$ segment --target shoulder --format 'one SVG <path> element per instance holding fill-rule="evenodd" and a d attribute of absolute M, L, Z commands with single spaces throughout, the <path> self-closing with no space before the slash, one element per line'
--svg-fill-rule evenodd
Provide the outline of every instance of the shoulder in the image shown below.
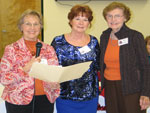
<path fill-rule="evenodd" d="M 53 40 L 54 41 L 58 42 L 56 41 L 62 41 L 60 40 L 64 39 L 64 34 L 56 36 L 55 36 Z"/>
<path fill-rule="evenodd" d="M 90 36 L 91 39 L 89 44 L 88 45 L 93 47 L 98 46 L 99 46 L 99 43 L 96 37 L 91 35 Z"/>
<path fill-rule="evenodd" d="M 53 50 L 53 46 L 50 45 L 46 43 L 42 42 L 41 41 L 42 45 L 42 48 L 46 50 Z"/>
<path fill-rule="evenodd" d="M 55 46 L 64 42 L 65 38 L 64 39 L 64 34 L 60 35 L 55 37 L 54 38 L 51 43 L 52 46 Z"/>
<path fill-rule="evenodd" d="M 55 49 L 57 46 L 61 46 L 66 44 L 66 41 L 64 37 L 64 34 L 57 36 L 52 40 L 51 44 Z"/>
<path fill-rule="evenodd" d="M 124 29 L 125 30 L 131 34 L 140 35 L 142 35 L 142 33 L 134 29 L 132 29 L 126 26 Z"/>
<path fill-rule="evenodd" d="M 134 30 L 132 29 L 131 31 L 133 35 L 133 39 L 135 37 L 141 38 L 144 38 L 143 34 L 140 32 L 136 30 Z"/>
<path fill-rule="evenodd" d="M 113 29 L 109 28 L 105 30 L 101 33 L 100 37 L 100 41 L 102 41 L 103 39 L 106 40 L 104 39 L 109 38 L 109 36 L 112 30 Z"/>
<path fill-rule="evenodd" d="M 144 37 L 142 33 L 134 29 L 128 28 L 127 27 L 127 32 L 125 32 L 127 36 L 128 34 L 128 39 L 129 37 L 132 41 L 133 39 L 133 42 L 138 41 L 144 41 Z"/>
<path fill-rule="evenodd" d="M 98 42 L 98 40 L 95 36 L 91 35 L 88 36 L 90 36 L 90 40 L 96 42 Z"/>
<path fill-rule="evenodd" d="M 122 32 L 118 33 L 118 37 L 119 35 L 122 39 L 126 37 L 127 37 L 129 41 L 129 45 L 130 44 L 136 47 L 141 45 L 144 46 L 145 46 L 144 37 L 142 33 L 134 29 L 132 29 L 126 26 L 124 26 L 124 28 L 120 31 Z"/>
<path fill-rule="evenodd" d="M 92 35 L 91 35 L 89 35 L 91 39 L 96 40 L 98 39 L 94 36 Z"/>
<path fill-rule="evenodd" d="M 20 39 L 15 42 L 12 43 L 6 46 L 4 52 L 3 56 L 11 56 L 12 59 L 15 56 L 14 54 L 16 54 L 17 52 L 20 52 L 20 50 L 22 50 L 23 46 L 24 46 L 23 42 L 20 42 Z M 21 48 L 21 49 L 20 49 Z"/>
<path fill-rule="evenodd" d="M 22 38 L 18 40 L 17 41 L 10 44 L 5 47 L 5 48 L 9 49 L 7 48 L 12 49 L 17 49 L 15 50 L 19 49 L 19 48 L 24 46 L 24 42 Z"/>
<path fill-rule="evenodd" d="M 110 34 L 112 30 L 111 28 L 107 28 L 106 30 L 102 31 L 102 35 L 106 34 Z"/>
<path fill-rule="evenodd" d="M 134 29 L 129 28 L 128 26 L 124 25 L 120 31 L 119 35 L 120 34 L 122 34 L 124 37 L 124 35 L 128 35 L 130 39 L 131 38 L 137 38 L 138 37 L 143 38 L 143 34 L 140 32 Z"/>

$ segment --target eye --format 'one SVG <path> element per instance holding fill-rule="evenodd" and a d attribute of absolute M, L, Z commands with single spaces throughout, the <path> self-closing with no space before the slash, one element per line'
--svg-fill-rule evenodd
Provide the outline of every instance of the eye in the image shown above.
<path fill-rule="evenodd" d="M 39 26 L 41 24 L 37 23 L 32 24 L 35 26 Z"/>
<path fill-rule="evenodd" d="M 85 21 L 90 21 L 87 19 L 87 18 L 83 20 Z"/>
<path fill-rule="evenodd" d="M 27 22 L 26 24 L 25 22 L 25 25 L 30 26 L 33 24 Z"/>
<path fill-rule="evenodd" d="M 118 18 L 122 17 L 120 16 L 122 15 L 116 15 L 113 17 Z"/>
<path fill-rule="evenodd" d="M 76 17 L 75 20 L 80 20 L 80 18 L 78 17 Z"/>
<path fill-rule="evenodd" d="M 107 15 L 108 18 L 112 18 L 114 16 L 110 15 Z"/>

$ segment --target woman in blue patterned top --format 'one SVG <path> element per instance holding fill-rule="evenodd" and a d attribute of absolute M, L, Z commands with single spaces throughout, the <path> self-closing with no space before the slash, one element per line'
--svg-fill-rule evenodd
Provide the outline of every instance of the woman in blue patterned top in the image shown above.
<path fill-rule="evenodd" d="M 99 69 L 98 63 L 99 61 L 99 52 L 100 54 L 98 41 L 94 36 L 86 34 L 85 32 L 87 28 L 91 26 L 91 22 L 93 19 L 92 12 L 88 5 L 77 5 L 73 7 L 72 7 L 71 11 L 68 14 L 69 24 L 71 27 L 71 32 L 69 33 L 58 36 L 55 37 L 51 44 L 54 48 L 56 51 L 57 57 L 58 55 L 59 64 L 63 66 L 67 66 L 75 64 L 89 61 L 93 61 L 91 64 L 89 69 L 84 74 L 81 78 L 61 83 L 61 91 L 60 96 L 56 101 L 56 103 L 57 113 L 96 113 L 97 109 L 98 99 L 98 81 L 97 72 Z"/>
<path fill-rule="evenodd" d="M 148 55 L 149 59 L 149 64 L 150 62 L 150 36 L 147 36 L 145 39 L 146 46 L 147 50 L 149 57 Z"/>

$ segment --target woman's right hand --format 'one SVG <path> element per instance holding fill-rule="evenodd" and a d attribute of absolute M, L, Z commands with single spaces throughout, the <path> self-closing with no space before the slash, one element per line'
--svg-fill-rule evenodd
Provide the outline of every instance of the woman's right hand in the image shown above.
<path fill-rule="evenodd" d="M 141 110 L 144 110 L 148 108 L 150 103 L 150 101 L 149 97 L 145 96 L 140 96 L 140 100 L 139 100 L 141 108 Z"/>
<path fill-rule="evenodd" d="M 28 73 L 29 72 L 31 68 L 33 63 L 36 62 L 40 62 L 41 61 L 41 57 L 40 56 L 38 57 L 34 57 L 36 56 L 32 57 L 32 58 L 23 68 L 24 72 Z"/>

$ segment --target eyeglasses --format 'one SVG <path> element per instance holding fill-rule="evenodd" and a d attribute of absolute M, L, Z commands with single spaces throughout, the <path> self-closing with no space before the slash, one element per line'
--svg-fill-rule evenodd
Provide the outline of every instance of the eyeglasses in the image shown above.
<path fill-rule="evenodd" d="M 23 23 L 23 24 L 29 27 L 33 27 L 31 26 L 35 27 L 39 27 L 40 25 L 40 23 L 33 23 L 33 24 L 29 22 L 27 22 Z"/>
<path fill-rule="evenodd" d="M 124 16 L 122 15 L 113 15 L 115 16 L 111 15 L 108 14 L 106 17 L 108 18 L 106 19 L 120 19 L 120 18 Z"/>

